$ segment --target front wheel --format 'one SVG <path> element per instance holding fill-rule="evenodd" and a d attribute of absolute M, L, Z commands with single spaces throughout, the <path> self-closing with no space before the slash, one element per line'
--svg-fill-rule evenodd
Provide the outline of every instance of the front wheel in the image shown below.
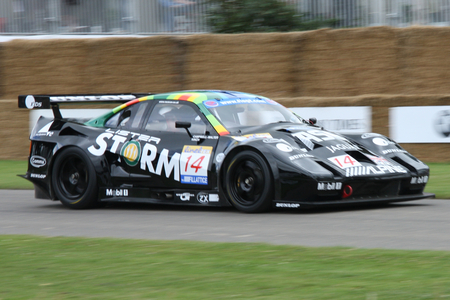
<path fill-rule="evenodd" d="M 95 170 L 89 158 L 85 152 L 78 148 L 72 147 L 63 150 L 56 158 L 52 170 L 52 185 L 56 196 L 61 202 L 65 206 L 78 209 L 96 207 L 99 203 L 97 197 L 98 190 Z"/>
<path fill-rule="evenodd" d="M 238 210 L 250 213 L 261 212 L 269 210 L 271 206 L 273 197 L 273 185 L 271 172 L 267 163 L 262 156 L 254 151 L 246 150 L 238 153 L 227 166 L 225 178 L 225 188 L 227 196 L 231 202 Z"/>

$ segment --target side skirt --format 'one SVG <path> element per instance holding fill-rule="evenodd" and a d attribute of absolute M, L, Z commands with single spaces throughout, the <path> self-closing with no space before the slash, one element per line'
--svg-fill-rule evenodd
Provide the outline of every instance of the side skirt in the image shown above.
<path fill-rule="evenodd" d="M 155 189 L 128 187 L 103 187 L 99 189 L 99 200 L 103 202 L 123 202 L 146 203 L 164 204 L 187 205 L 212 206 L 232 206 L 223 197 L 219 197 L 219 192 L 215 191 L 189 190 L 177 190 Z"/>

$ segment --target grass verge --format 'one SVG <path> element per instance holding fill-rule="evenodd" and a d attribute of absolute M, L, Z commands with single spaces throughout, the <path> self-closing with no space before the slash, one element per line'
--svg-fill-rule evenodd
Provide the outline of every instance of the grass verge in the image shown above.
<path fill-rule="evenodd" d="M 18 161 L 0 160 L 0 189 L 32 189 L 33 185 L 25 179 L 15 176 L 18 174 L 25 174 L 27 169 L 27 161 Z M 435 193 L 437 198 L 441 198 L 450 199 L 450 190 L 448 187 L 450 180 L 450 163 L 429 163 L 431 173 L 429 182 L 424 192 Z"/>
<path fill-rule="evenodd" d="M 430 179 L 425 189 L 425 192 L 435 193 L 437 198 L 450 199 L 450 190 L 449 186 L 450 182 L 450 163 L 429 163 L 430 171 Z"/>
<path fill-rule="evenodd" d="M 27 180 L 17 176 L 18 174 L 22 175 L 27 173 L 28 161 L 0 160 L 0 189 L 33 189 L 33 184 Z"/>
<path fill-rule="evenodd" d="M 430 251 L 371 250 L 347 248 L 312 248 L 293 246 L 276 246 L 264 244 L 190 242 L 180 241 L 156 241 L 51 237 L 0 235 L 0 260 L 2 265 L 0 275 L 0 298 L 5 299 L 230 299 L 409 299 L 437 299 L 450 298 L 450 252 Z"/>

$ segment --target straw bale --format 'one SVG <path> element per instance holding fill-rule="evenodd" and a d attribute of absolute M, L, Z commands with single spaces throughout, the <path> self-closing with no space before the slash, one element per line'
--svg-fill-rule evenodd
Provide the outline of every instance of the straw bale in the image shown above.
<path fill-rule="evenodd" d="M 92 56 L 95 61 L 92 65 L 93 74 L 91 87 L 93 92 L 110 92 L 139 91 L 150 92 L 171 90 L 180 88 L 180 82 L 177 82 L 178 78 L 176 62 L 177 62 L 176 51 L 177 44 L 174 38 L 161 36 L 156 37 L 140 38 L 113 38 L 109 39 L 92 41 L 91 45 L 92 51 Z"/>
<path fill-rule="evenodd" d="M 74 93 L 84 85 L 88 53 L 85 40 L 14 40 L 9 42 L 5 43 L 5 91 L 5 95 L 14 98 L 19 94 L 28 93 L 40 94 L 53 93 L 59 93 L 63 92 Z"/>
<path fill-rule="evenodd" d="M 179 88 L 180 84 L 176 72 L 176 59 L 173 54 L 177 45 L 171 37 L 153 37 L 149 38 L 119 38 L 97 39 L 51 40 L 19 40 L 6 43 L 5 50 L 5 94 L 11 98 L 23 93 L 32 94 L 106 93 L 125 92 L 143 92 L 163 90 L 171 90 Z"/>
<path fill-rule="evenodd" d="M 5 93 L 5 86 L 6 88 L 5 81 L 5 72 L 4 74 L 5 69 L 4 62 L 5 62 L 4 51 L 4 44 L 2 43 L 0 43 L 0 97 L 4 95 Z"/>
<path fill-rule="evenodd" d="M 396 42 L 395 30 L 387 27 L 378 27 L 376 28 L 364 28 L 333 30 L 327 29 L 311 32 L 305 36 L 301 53 L 304 63 L 297 79 L 297 84 L 302 85 L 301 96 L 348 96 L 371 93 L 394 93 L 400 85 L 401 79 L 398 75 L 398 67 L 397 63 L 398 49 Z"/>
<path fill-rule="evenodd" d="M 292 96 L 292 84 L 294 68 L 292 61 L 295 44 L 292 41 L 293 34 L 268 33 L 268 34 L 206 35 L 194 35 L 186 38 L 187 48 L 187 54 L 185 67 L 186 73 L 186 84 L 189 89 L 208 88 L 239 90 L 249 92 L 263 94 L 267 96 Z"/>
<path fill-rule="evenodd" d="M 450 28 L 422 27 L 410 27 L 412 28 L 399 29 L 399 38 L 401 41 L 403 55 L 402 56 L 402 63 L 404 74 L 406 88 L 403 92 L 409 94 L 413 94 L 450 93 L 450 89 L 448 82 L 450 79 L 450 70 L 448 67 L 450 63 Z"/>
<path fill-rule="evenodd" d="M 17 100 L 0 100 L 2 106 L 2 110 L 0 110 L 0 135 L 2 138 L 2 142 L 0 145 L 0 159 L 17 160 L 23 160 L 28 157 L 29 145 L 29 128 L 28 124 L 29 120 L 29 110 L 23 109 L 18 109 L 17 104 Z"/>

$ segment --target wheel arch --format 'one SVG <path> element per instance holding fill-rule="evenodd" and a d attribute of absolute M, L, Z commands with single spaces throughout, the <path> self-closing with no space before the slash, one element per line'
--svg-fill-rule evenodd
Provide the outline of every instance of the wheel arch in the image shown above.
<path fill-rule="evenodd" d="M 58 148 L 57 150 L 53 155 L 50 161 L 49 165 L 48 174 L 49 178 L 53 178 L 53 172 L 54 164 L 58 156 L 66 150 L 70 148 L 77 148 L 84 152 L 87 156 L 90 162 L 93 166 L 96 174 L 98 186 L 101 187 L 105 180 L 104 175 L 105 171 L 100 168 L 105 167 L 109 167 L 109 163 L 104 156 L 98 157 L 93 156 L 87 151 L 81 147 L 77 145 L 71 144 L 67 144 L 69 145 L 64 145 Z M 53 185 L 51 179 L 49 182 L 50 197 L 51 196 L 53 200 L 59 200 L 55 193 Z M 108 178 L 110 177 L 110 173 L 107 173 Z"/>
<path fill-rule="evenodd" d="M 271 179 L 274 184 L 274 199 L 279 198 L 280 194 L 281 187 L 279 179 L 279 173 L 277 161 L 271 153 L 265 149 L 260 149 L 255 146 L 246 144 L 248 145 L 241 145 L 233 148 L 227 153 L 225 158 L 220 167 L 218 174 L 218 183 L 220 195 L 226 199 L 232 206 L 232 203 L 228 199 L 225 194 L 224 189 L 225 180 L 224 180 L 227 167 L 229 163 L 237 153 L 247 150 L 253 151 L 259 154 L 264 160 L 268 165 L 271 174 Z"/>

